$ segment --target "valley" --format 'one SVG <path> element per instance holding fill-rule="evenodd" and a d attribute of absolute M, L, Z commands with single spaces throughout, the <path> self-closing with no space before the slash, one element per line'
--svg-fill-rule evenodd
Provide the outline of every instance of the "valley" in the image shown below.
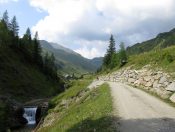
<path fill-rule="evenodd" d="M 164 16 L 163 20 L 168 20 L 162 22 L 158 15 L 154 19 L 151 13 L 145 11 L 155 6 L 155 12 L 160 5 L 156 3 L 156 7 L 153 3 L 148 4 L 148 8 L 144 8 L 145 5 L 133 3 L 140 1 L 131 2 L 128 6 L 117 1 L 110 3 L 102 1 L 88 1 L 89 3 L 83 1 L 77 5 L 78 1 L 49 1 L 47 4 L 47 0 L 40 5 L 40 1 L 27 1 L 24 7 L 31 6 L 29 11 L 23 9 L 26 16 L 24 17 L 23 11 L 17 12 L 11 10 L 12 6 L 9 5 L 10 13 L 16 12 L 22 22 L 22 27 L 19 27 L 17 17 L 9 15 L 7 9 L 0 17 L 0 132 L 175 132 L 175 112 L 175 31 L 173 22 L 167 25 L 174 13 Z M 134 12 L 138 5 L 144 9 L 136 11 L 142 14 L 131 15 L 130 12 Z M 153 20 L 159 18 L 156 25 L 149 23 L 146 25 L 147 20 Z M 0 1 L 0 12 L 3 4 L 8 5 L 10 1 Z M 130 21 L 128 20 L 122 21 L 129 14 Z M 22 1 L 12 0 L 16 5 Z M 131 10 L 123 11 L 130 7 L 132 6 Z M 121 8 L 114 9 L 119 4 Z M 166 13 L 170 11 L 167 7 Z M 74 9 L 71 13 L 68 11 Z M 162 8 L 165 3 L 161 4 Z M 23 18 L 28 21 L 24 22 Z"/>

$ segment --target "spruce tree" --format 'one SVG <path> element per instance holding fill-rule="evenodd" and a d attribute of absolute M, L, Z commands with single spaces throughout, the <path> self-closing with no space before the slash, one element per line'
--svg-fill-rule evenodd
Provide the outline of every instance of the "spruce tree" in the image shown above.
<path fill-rule="evenodd" d="M 34 46 L 33 55 L 34 61 L 40 65 L 41 67 L 43 63 L 42 60 L 42 56 L 41 55 L 42 49 L 40 45 L 38 34 L 38 32 L 35 33 L 34 42 Z"/>
<path fill-rule="evenodd" d="M 2 22 L 3 20 L 8 28 L 9 28 L 9 20 L 8 11 L 7 10 L 3 13 L 2 20 Z"/>
<path fill-rule="evenodd" d="M 120 66 L 123 66 L 126 62 L 127 64 L 127 56 L 125 46 L 123 42 L 120 44 L 119 56 Z"/>
<path fill-rule="evenodd" d="M 116 52 L 115 45 L 115 41 L 113 35 L 111 35 L 108 48 L 107 50 L 107 54 L 106 52 L 103 62 L 103 66 L 109 68 L 110 65 L 112 61 L 113 56 Z"/>
<path fill-rule="evenodd" d="M 27 28 L 26 32 L 23 37 L 22 40 L 24 45 L 26 46 L 30 44 L 31 44 L 32 39 L 31 36 L 31 32 L 29 28 Z"/>
<path fill-rule="evenodd" d="M 10 26 L 10 30 L 12 31 L 14 36 L 18 36 L 19 27 L 16 19 L 16 16 L 14 16 L 11 21 Z"/>
<path fill-rule="evenodd" d="M 30 28 L 27 28 L 26 33 L 27 34 L 25 34 L 27 39 L 30 41 L 31 41 L 31 33 Z"/>

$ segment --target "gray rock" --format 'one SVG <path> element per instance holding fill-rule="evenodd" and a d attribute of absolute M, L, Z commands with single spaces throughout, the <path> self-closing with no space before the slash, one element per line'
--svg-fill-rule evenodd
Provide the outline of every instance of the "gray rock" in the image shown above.
<path fill-rule="evenodd" d="M 148 82 L 149 81 L 153 78 L 151 76 L 147 76 L 143 78 L 145 79 L 144 80 Z"/>
<path fill-rule="evenodd" d="M 132 78 L 129 78 L 128 81 L 130 83 L 134 83 L 136 80 Z"/>
<path fill-rule="evenodd" d="M 162 95 L 163 91 L 162 89 L 156 89 L 156 94 L 160 96 Z"/>
<path fill-rule="evenodd" d="M 169 99 L 174 103 L 175 103 L 175 92 Z"/>
<path fill-rule="evenodd" d="M 151 88 L 149 91 L 153 93 L 156 93 L 156 89 L 155 88 Z"/>
<path fill-rule="evenodd" d="M 158 74 L 154 76 L 154 79 L 159 80 L 160 79 L 162 75 L 160 74 Z"/>
<path fill-rule="evenodd" d="M 155 82 L 154 80 L 153 87 L 154 88 L 158 88 L 159 87 L 158 80 L 156 80 Z"/>
<path fill-rule="evenodd" d="M 137 80 L 133 83 L 136 84 L 140 85 L 140 80 Z"/>
<path fill-rule="evenodd" d="M 145 86 L 148 87 L 152 87 L 153 83 L 150 81 L 148 82 L 147 82 Z"/>
<path fill-rule="evenodd" d="M 148 87 L 143 87 L 143 89 L 147 90 L 151 89 Z"/>
<path fill-rule="evenodd" d="M 145 86 L 147 82 L 143 80 L 139 83 L 141 83 L 141 85 Z"/>
<path fill-rule="evenodd" d="M 162 84 L 167 81 L 167 78 L 164 76 L 160 78 L 159 83 Z"/>
<path fill-rule="evenodd" d="M 169 84 L 169 82 L 167 81 L 163 83 L 166 88 Z"/>
<path fill-rule="evenodd" d="M 167 85 L 169 86 L 165 88 L 166 90 L 171 91 L 175 91 L 175 82 L 173 82 L 169 85 Z"/>
<path fill-rule="evenodd" d="M 162 99 L 168 99 L 170 96 L 171 92 L 167 91 L 163 91 L 161 95 L 160 95 Z"/>

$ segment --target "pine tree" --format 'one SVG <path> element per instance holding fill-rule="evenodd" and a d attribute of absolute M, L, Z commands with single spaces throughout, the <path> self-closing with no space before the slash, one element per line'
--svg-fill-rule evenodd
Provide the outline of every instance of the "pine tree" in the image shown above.
<path fill-rule="evenodd" d="M 106 52 L 103 62 L 103 66 L 106 67 L 110 68 L 109 67 L 110 65 L 111 64 L 113 55 L 116 53 L 115 45 L 115 41 L 113 35 L 111 35 L 108 48 L 107 50 L 107 54 Z"/>
<path fill-rule="evenodd" d="M 46 74 L 53 79 L 57 79 L 57 68 L 55 64 L 55 58 L 53 53 L 49 55 L 48 51 L 47 53 L 46 51 L 44 58 L 44 70 L 45 74 Z"/>
<path fill-rule="evenodd" d="M 23 37 L 22 39 L 23 43 L 25 46 L 26 48 L 26 46 L 31 44 L 32 42 L 31 36 L 31 32 L 29 28 L 27 28 L 26 32 Z"/>
<path fill-rule="evenodd" d="M 0 22 L 0 43 L 2 47 L 3 45 L 3 47 L 8 45 L 12 42 L 12 38 L 11 40 L 12 37 L 11 34 L 9 30 L 9 19 L 7 10 L 6 10 L 3 15 L 2 20 Z"/>
<path fill-rule="evenodd" d="M 19 27 L 16 19 L 16 16 L 14 16 L 11 21 L 10 26 L 10 30 L 12 31 L 14 36 L 18 36 Z"/>
<path fill-rule="evenodd" d="M 26 33 L 24 35 L 20 44 L 20 48 L 22 49 L 26 56 L 30 61 L 33 61 L 34 45 L 32 44 L 35 42 L 32 41 L 30 29 L 28 28 L 27 27 Z"/>
<path fill-rule="evenodd" d="M 8 28 L 9 28 L 9 20 L 8 11 L 7 10 L 3 13 L 2 20 L 2 22 L 3 20 Z"/>
<path fill-rule="evenodd" d="M 0 24 L 0 45 L 3 47 L 7 45 L 9 38 L 9 33 L 5 22 L 3 21 L 1 21 Z"/>
<path fill-rule="evenodd" d="M 26 32 L 25 36 L 26 35 L 27 40 L 31 41 L 31 33 L 30 28 L 27 28 Z"/>
<path fill-rule="evenodd" d="M 41 55 L 42 49 L 40 45 L 38 34 L 38 32 L 35 33 L 34 42 L 34 48 L 33 55 L 34 61 L 40 65 L 41 67 L 43 63 L 42 60 L 42 56 Z"/>
<path fill-rule="evenodd" d="M 126 62 L 127 64 L 127 56 L 125 46 L 123 42 L 120 44 L 119 56 L 120 66 L 123 66 Z"/>
<path fill-rule="evenodd" d="M 52 77 L 55 78 L 57 77 L 57 68 L 55 64 L 55 57 L 53 53 L 52 52 L 50 59 L 51 65 L 51 67 L 52 71 L 51 69 L 52 73 Z"/>
<path fill-rule="evenodd" d="M 44 66 L 44 70 L 45 74 L 48 74 L 49 70 L 49 56 L 48 52 L 46 52 L 43 59 Z"/>

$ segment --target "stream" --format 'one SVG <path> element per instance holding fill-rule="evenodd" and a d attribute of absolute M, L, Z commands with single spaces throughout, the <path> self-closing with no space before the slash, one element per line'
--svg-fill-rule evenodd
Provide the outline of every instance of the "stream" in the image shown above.
<path fill-rule="evenodd" d="M 24 108 L 24 112 L 23 117 L 27 119 L 28 122 L 27 125 L 35 125 L 36 123 L 36 113 L 37 107 L 33 107 L 31 108 Z"/>

